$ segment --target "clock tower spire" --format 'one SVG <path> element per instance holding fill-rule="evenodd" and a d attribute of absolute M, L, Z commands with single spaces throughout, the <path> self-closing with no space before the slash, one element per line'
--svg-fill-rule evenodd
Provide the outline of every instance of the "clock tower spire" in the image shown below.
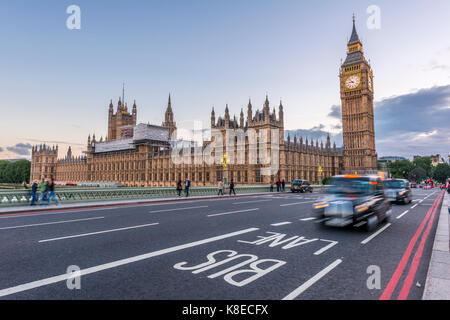
<path fill-rule="evenodd" d="M 374 117 L 373 98 L 374 98 L 373 83 L 373 73 L 370 64 L 366 61 L 363 50 L 363 46 L 356 29 L 355 17 L 353 15 L 353 27 L 351 35 L 347 45 L 347 56 L 340 68 L 340 88 L 342 108 L 343 141 L 344 151 L 344 166 L 346 171 L 354 173 L 357 172 L 363 173 L 369 171 L 377 170 L 377 156 L 375 146 Z"/>

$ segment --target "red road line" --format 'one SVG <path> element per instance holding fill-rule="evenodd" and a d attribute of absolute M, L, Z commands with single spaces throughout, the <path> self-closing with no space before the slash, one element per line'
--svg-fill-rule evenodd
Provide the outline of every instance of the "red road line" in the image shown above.
<path fill-rule="evenodd" d="M 421 260 L 425 244 L 429 235 L 434 219 L 436 212 L 443 195 L 442 191 L 439 196 L 439 200 L 433 211 L 431 218 L 428 223 L 428 225 L 423 235 L 422 236 L 421 241 L 417 250 L 414 256 L 411 266 L 400 293 L 397 300 L 406 300 L 408 296 L 413 282 L 415 278 L 416 273 Z"/>
<path fill-rule="evenodd" d="M 414 235 L 409 244 L 401 260 L 394 273 L 382 294 L 378 300 L 389 300 L 391 297 L 397 285 L 404 270 L 411 255 L 413 249 L 431 213 L 436 204 L 439 197 L 437 197 L 427 213 L 427 214 Z"/>

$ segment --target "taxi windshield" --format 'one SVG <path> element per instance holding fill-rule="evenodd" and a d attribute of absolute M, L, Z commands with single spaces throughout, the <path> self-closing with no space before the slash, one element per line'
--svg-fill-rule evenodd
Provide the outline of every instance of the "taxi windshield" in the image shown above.
<path fill-rule="evenodd" d="M 352 178 L 338 177 L 332 179 L 331 186 L 327 189 L 327 193 L 342 195 L 366 195 L 370 193 L 371 187 L 369 178 L 359 177 L 361 178 Z"/>
<path fill-rule="evenodd" d="M 302 180 L 295 180 L 291 182 L 293 183 L 291 184 L 300 185 L 302 184 Z"/>
<path fill-rule="evenodd" d="M 386 189 L 401 189 L 405 187 L 404 181 L 400 180 L 386 180 L 384 184 Z"/>

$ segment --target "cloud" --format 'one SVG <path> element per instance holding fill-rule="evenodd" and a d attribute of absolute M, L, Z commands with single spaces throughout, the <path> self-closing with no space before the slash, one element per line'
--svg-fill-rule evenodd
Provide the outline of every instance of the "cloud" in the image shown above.
<path fill-rule="evenodd" d="M 339 105 L 332 105 L 330 113 L 326 116 L 333 118 L 340 120 L 341 120 L 342 116 L 341 110 L 341 106 Z"/>
<path fill-rule="evenodd" d="M 402 156 L 410 158 L 415 155 L 425 155 L 440 154 L 445 157 L 450 149 L 449 121 L 450 117 L 450 85 L 447 85 L 418 90 L 404 95 L 389 97 L 375 103 L 374 116 L 375 114 L 375 127 L 377 151 L 379 156 L 388 155 Z"/>
<path fill-rule="evenodd" d="M 14 146 L 7 147 L 6 149 L 9 151 L 18 155 L 25 156 L 30 155 L 30 150 L 32 149 L 32 145 L 27 143 L 28 144 L 20 143 L 19 143 Z"/>

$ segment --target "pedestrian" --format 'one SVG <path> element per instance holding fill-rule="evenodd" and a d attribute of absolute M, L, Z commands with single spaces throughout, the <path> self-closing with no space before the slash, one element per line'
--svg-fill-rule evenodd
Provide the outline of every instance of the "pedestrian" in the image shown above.
<path fill-rule="evenodd" d="M 273 192 L 274 190 L 274 183 L 272 179 L 270 182 L 270 192 Z"/>
<path fill-rule="evenodd" d="M 39 187 L 40 195 L 39 202 L 42 206 L 45 196 L 46 196 L 45 192 L 46 188 L 46 182 L 44 178 L 42 178 L 41 182 L 39 183 Z"/>
<path fill-rule="evenodd" d="M 232 191 L 234 195 L 236 195 L 235 190 L 235 185 L 233 179 L 232 179 L 230 183 L 230 196 L 231 196 Z"/>
<path fill-rule="evenodd" d="M 279 178 L 276 183 L 277 187 L 277 192 L 280 192 L 281 184 L 281 182 Z"/>
<path fill-rule="evenodd" d="M 30 206 L 36 205 L 36 203 L 35 203 L 38 199 L 37 194 L 38 186 L 39 188 L 38 180 L 34 180 L 32 184 L 30 193 L 32 197 Z"/>
<path fill-rule="evenodd" d="M 51 177 L 51 178 L 48 184 L 47 183 L 48 188 L 47 205 L 49 205 L 51 200 L 53 199 L 58 206 L 59 202 L 56 196 L 55 189 L 55 185 L 53 177 Z"/>
<path fill-rule="evenodd" d="M 223 196 L 223 184 L 222 180 L 219 180 L 218 185 L 218 196 L 221 195 Z"/>
<path fill-rule="evenodd" d="M 190 181 L 187 177 L 185 180 L 185 192 L 187 198 L 189 195 Z"/>
<path fill-rule="evenodd" d="M 285 180 L 283 179 L 281 183 L 282 187 L 282 191 L 285 192 Z"/>
<path fill-rule="evenodd" d="M 177 187 L 176 188 L 178 195 L 178 197 L 181 197 L 182 187 L 182 183 L 180 179 L 177 183 Z"/>

